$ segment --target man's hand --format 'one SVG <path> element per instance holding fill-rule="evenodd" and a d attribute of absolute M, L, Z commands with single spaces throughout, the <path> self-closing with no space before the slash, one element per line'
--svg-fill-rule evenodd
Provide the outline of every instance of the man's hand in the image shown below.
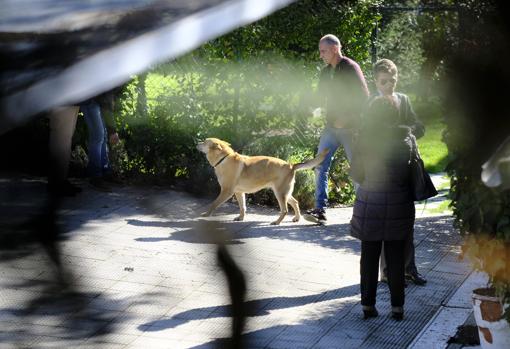
<path fill-rule="evenodd" d="M 118 144 L 120 140 L 117 132 L 115 132 L 110 134 L 109 139 L 110 144 L 114 145 Z"/>

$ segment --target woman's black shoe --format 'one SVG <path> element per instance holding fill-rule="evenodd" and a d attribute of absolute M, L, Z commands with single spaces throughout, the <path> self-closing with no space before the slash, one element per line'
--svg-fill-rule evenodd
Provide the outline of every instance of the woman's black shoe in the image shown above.
<path fill-rule="evenodd" d="M 392 318 L 398 321 L 404 320 L 403 319 L 403 312 L 392 312 Z"/>
<path fill-rule="evenodd" d="M 367 319 L 376 317 L 378 316 L 378 312 L 375 307 L 373 307 L 369 308 L 363 309 L 363 319 Z"/>
<path fill-rule="evenodd" d="M 392 307 L 392 318 L 398 321 L 399 321 L 403 320 L 404 314 L 403 307 Z"/>

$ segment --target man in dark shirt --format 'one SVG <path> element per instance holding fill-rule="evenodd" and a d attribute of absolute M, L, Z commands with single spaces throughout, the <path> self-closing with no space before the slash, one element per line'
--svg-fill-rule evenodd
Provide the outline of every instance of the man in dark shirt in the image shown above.
<path fill-rule="evenodd" d="M 327 205 L 328 193 L 328 176 L 333 156 L 341 144 L 349 162 L 351 161 L 353 132 L 359 125 L 361 112 L 368 96 L 368 88 L 363 74 L 358 64 L 351 59 L 342 55 L 341 50 L 341 44 L 338 38 L 331 33 L 321 38 L 319 42 L 319 50 L 321 59 L 327 64 L 320 73 L 318 92 L 326 111 L 326 125 L 321 135 L 318 150 L 318 154 L 328 147 L 329 151 L 323 162 L 315 170 L 316 183 L 315 200 L 315 208 L 306 212 L 303 218 L 316 223 L 324 223 L 326 219 L 325 209 Z"/>

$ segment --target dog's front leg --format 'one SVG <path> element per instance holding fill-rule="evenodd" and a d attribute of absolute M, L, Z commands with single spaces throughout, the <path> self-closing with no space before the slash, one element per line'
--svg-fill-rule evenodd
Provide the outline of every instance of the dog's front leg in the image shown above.
<path fill-rule="evenodd" d="M 215 209 L 226 201 L 230 198 L 231 198 L 234 193 L 232 192 L 234 191 L 229 188 L 227 189 L 221 188 L 220 194 L 218 196 L 214 201 L 211 206 L 209 210 L 202 215 L 203 216 L 210 216 Z"/>
<path fill-rule="evenodd" d="M 241 192 L 236 192 L 235 195 L 236 199 L 238 202 L 240 210 L 240 215 L 233 220 L 235 221 L 243 221 L 245 216 L 246 208 L 245 198 L 245 194 Z"/>

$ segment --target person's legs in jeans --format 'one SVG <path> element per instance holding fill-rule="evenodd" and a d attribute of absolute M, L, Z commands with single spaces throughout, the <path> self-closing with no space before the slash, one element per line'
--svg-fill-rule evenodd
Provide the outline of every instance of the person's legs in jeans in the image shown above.
<path fill-rule="evenodd" d="M 108 154 L 109 153 L 108 144 L 108 135 L 106 127 L 104 125 L 104 121 L 103 124 L 103 133 L 104 135 L 102 144 L 101 149 L 101 164 L 102 174 L 105 175 L 111 175 L 111 171 Z"/>
<path fill-rule="evenodd" d="M 391 304 L 393 308 L 399 307 L 403 309 L 405 298 L 405 293 L 404 289 L 405 285 L 405 268 L 404 251 L 405 241 L 403 240 L 384 241 L 384 247 L 387 265 L 387 271 L 388 281 L 391 297 Z"/>
<path fill-rule="evenodd" d="M 352 157 L 353 137 L 353 133 L 352 129 L 336 129 L 336 137 L 337 139 L 343 147 L 344 151 L 345 154 L 349 163 L 351 163 Z"/>
<path fill-rule="evenodd" d="M 88 156 L 89 160 L 88 167 L 88 175 L 93 178 L 101 177 L 103 174 L 103 161 L 102 155 L 105 139 L 105 129 L 101 115 L 99 104 L 95 102 L 90 102 L 80 107 L 84 115 L 87 126 L 88 134 Z"/>
<path fill-rule="evenodd" d="M 349 163 L 351 165 L 353 150 L 353 139 L 354 135 L 352 129 L 338 129 L 337 132 L 337 137 L 343 147 L 344 151 L 344 152 Z M 359 184 L 353 181 L 352 181 L 354 186 L 355 194 L 359 188 Z"/>
<path fill-rule="evenodd" d="M 361 241 L 361 251 L 360 272 L 361 280 L 360 284 L 361 294 L 361 305 L 369 307 L 374 307 L 376 303 L 376 299 L 378 276 L 378 266 L 382 243 L 382 241 Z"/>
<path fill-rule="evenodd" d="M 328 181 L 329 171 L 333 157 L 340 144 L 340 142 L 334 129 L 326 127 L 323 131 L 320 138 L 318 150 L 319 155 L 324 149 L 328 148 L 329 150 L 323 162 L 315 168 L 315 208 L 324 210 L 327 205 L 328 193 Z"/>

